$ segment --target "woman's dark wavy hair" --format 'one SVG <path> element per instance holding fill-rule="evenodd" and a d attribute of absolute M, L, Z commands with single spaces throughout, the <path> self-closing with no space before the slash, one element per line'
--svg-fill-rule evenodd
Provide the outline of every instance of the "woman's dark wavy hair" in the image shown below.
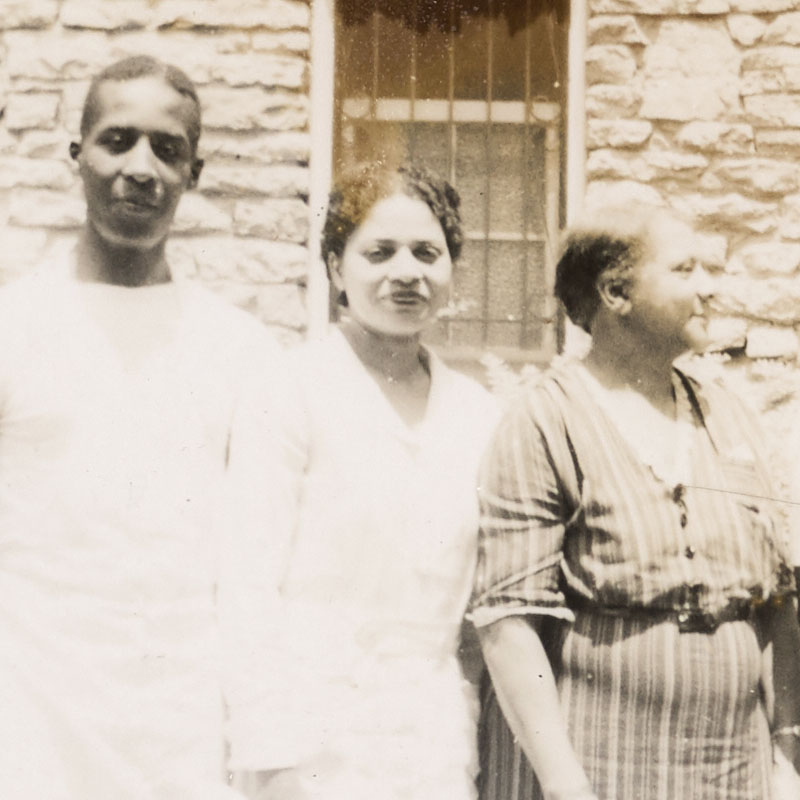
<path fill-rule="evenodd" d="M 441 225 L 451 259 L 455 262 L 460 255 L 464 239 L 459 210 L 460 198 L 456 190 L 446 181 L 437 177 L 427 169 L 409 164 L 391 165 L 376 161 L 357 164 L 343 173 L 330 193 L 327 213 L 321 239 L 321 253 L 330 277 L 330 254 L 340 258 L 353 231 L 362 223 L 376 203 L 398 192 L 420 199 L 425 202 Z M 340 296 L 339 302 L 346 305 L 346 298 Z"/>
<path fill-rule="evenodd" d="M 570 320 L 585 331 L 590 332 L 591 323 L 601 301 L 598 291 L 598 281 L 602 274 L 616 278 L 624 285 L 630 283 L 634 266 L 644 258 L 650 246 L 653 224 L 658 217 L 666 214 L 676 216 L 667 209 L 653 207 L 615 208 L 605 210 L 597 222 L 580 224 L 568 231 L 556 269 L 554 293 L 562 303 Z"/>

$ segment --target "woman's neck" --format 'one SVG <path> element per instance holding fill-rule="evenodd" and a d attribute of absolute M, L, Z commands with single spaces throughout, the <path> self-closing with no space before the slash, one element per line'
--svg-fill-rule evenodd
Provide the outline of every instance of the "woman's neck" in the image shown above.
<path fill-rule="evenodd" d="M 346 320 L 340 323 L 339 327 L 355 353 L 367 369 L 384 377 L 390 382 L 401 383 L 413 380 L 419 376 L 421 372 L 428 372 L 421 358 L 422 350 L 418 335 L 405 337 L 380 334 L 365 328 L 352 320 Z"/>
<path fill-rule="evenodd" d="M 611 390 L 630 390 L 644 396 L 653 406 L 669 416 L 674 415 L 674 399 L 672 383 L 673 363 L 680 353 L 658 346 L 646 346 L 641 342 L 626 338 L 623 331 L 623 336 L 593 335 L 592 346 L 583 363 L 605 387 Z"/>

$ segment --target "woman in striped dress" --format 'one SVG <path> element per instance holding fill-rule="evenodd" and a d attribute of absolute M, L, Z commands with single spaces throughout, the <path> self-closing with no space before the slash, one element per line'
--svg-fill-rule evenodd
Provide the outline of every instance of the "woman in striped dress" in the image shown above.
<path fill-rule="evenodd" d="M 759 452 L 761 437 L 738 400 L 713 381 L 699 382 L 672 364 L 684 351 L 703 346 L 711 280 L 694 258 L 692 229 L 665 212 L 605 213 L 603 228 L 575 230 L 569 238 L 557 270 L 556 291 L 572 320 L 592 335 L 588 357 L 556 365 L 511 408 L 496 432 L 482 479 L 482 528 L 477 582 L 472 607 L 493 685 L 485 698 L 481 735 L 482 800 L 761 800 L 772 797 L 773 746 L 797 766 L 799 632 L 792 608 L 793 581 L 771 501 L 772 492 Z"/>

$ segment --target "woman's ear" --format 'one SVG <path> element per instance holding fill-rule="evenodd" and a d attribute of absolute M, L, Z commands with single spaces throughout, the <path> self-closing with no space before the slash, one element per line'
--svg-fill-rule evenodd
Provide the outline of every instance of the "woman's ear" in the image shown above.
<path fill-rule="evenodd" d="M 597 289 L 600 299 L 604 306 L 614 313 L 623 316 L 630 312 L 632 305 L 630 297 L 630 282 L 618 276 L 610 275 L 601 275 L 597 281 Z"/>
<path fill-rule="evenodd" d="M 71 141 L 69 145 L 69 155 L 73 160 L 77 160 L 81 152 L 81 144 L 75 141 Z"/>
<path fill-rule="evenodd" d="M 343 291 L 343 283 L 341 273 L 341 259 L 334 252 L 329 252 L 327 258 L 327 269 L 330 280 L 334 287 L 339 291 Z"/>

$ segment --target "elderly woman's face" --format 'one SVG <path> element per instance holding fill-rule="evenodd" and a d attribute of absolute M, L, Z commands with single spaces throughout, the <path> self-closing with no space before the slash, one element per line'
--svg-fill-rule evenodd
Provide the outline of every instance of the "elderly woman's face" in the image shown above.
<path fill-rule="evenodd" d="M 346 292 L 349 316 L 362 326 L 374 332 L 391 336 L 405 336 L 416 335 L 429 325 L 448 299 L 452 270 L 452 263 L 441 224 L 424 201 L 401 193 L 397 193 L 376 203 L 362 223 L 350 236 L 341 259 L 333 267 L 332 278 L 337 288 Z"/>
<path fill-rule="evenodd" d="M 694 231 L 687 225 L 671 217 L 665 216 L 654 221 L 649 251 L 635 268 L 630 295 L 631 305 L 629 321 L 640 328 L 645 337 L 658 336 L 662 342 L 671 341 L 677 350 L 693 349 L 700 350 L 707 344 L 707 313 L 706 302 L 712 293 L 712 280 L 696 257 L 696 243 Z"/>

